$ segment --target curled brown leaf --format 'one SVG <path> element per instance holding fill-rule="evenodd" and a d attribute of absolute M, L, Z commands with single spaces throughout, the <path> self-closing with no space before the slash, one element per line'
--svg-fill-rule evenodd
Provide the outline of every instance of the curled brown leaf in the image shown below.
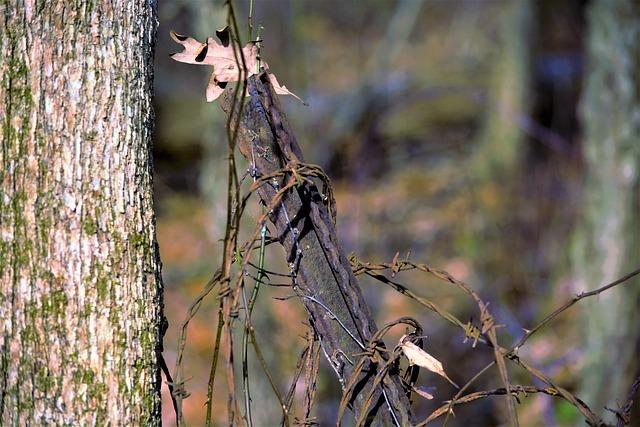
<path fill-rule="evenodd" d="M 407 335 L 404 335 L 400 340 L 399 344 L 398 344 L 407 358 L 410 365 L 417 365 L 437 374 L 444 378 L 457 388 L 459 388 L 457 384 L 451 380 L 445 372 L 442 363 L 438 360 L 409 340 Z"/>
<path fill-rule="evenodd" d="M 230 35 L 228 27 L 215 31 L 220 43 L 212 37 L 208 37 L 206 43 L 202 43 L 192 37 L 179 34 L 173 31 L 169 32 L 174 41 L 183 46 L 184 50 L 171 54 L 171 58 L 179 62 L 198 65 L 207 65 L 212 67 L 212 73 L 206 91 L 207 102 L 212 102 L 222 94 L 228 82 L 243 80 L 259 72 L 260 66 L 267 70 L 269 65 L 258 57 L 258 47 L 256 43 L 249 43 L 243 47 L 241 51 L 230 41 Z M 276 94 L 292 96 L 304 103 L 300 98 L 288 90 L 284 85 L 280 85 L 273 73 L 269 72 L 269 78 Z M 242 69 L 242 61 L 236 60 L 244 56 L 244 64 L 246 68 Z"/>

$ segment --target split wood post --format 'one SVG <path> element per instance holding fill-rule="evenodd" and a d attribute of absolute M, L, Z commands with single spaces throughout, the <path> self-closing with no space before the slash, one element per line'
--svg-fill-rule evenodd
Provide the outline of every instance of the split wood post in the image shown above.
<path fill-rule="evenodd" d="M 323 352 L 344 388 L 347 382 L 360 356 L 353 356 L 362 352 L 377 329 L 346 256 L 338 241 L 332 217 L 323 200 L 327 198 L 313 185 L 304 182 L 286 193 L 270 217 L 278 239 L 284 248 L 295 275 L 295 290 L 306 310 L 310 323 L 319 337 Z M 302 152 L 280 106 L 267 75 L 263 73 L 248 79 L 248 95 L 242 111 L 238 139 L 239 151 L 256 168 L 253 172 L 257 177 L 269 175 L 288 166 L 304 163 Z M 379 385 L 374 393 L 375 398 L 369 417 L 370 425 L 410 425 L 413 420 L 410 404 L 396 372 L 391 372 L 389 380 L 384 383 L 385 398 Z M 375 365 L 369 363 L 355 389 L 356 393 L 351 402 L 351 410 L 358 416 L 376 373 Z M 270 203 L 279 188 L 284 187 L 285 179 L 262 184 L 257 194 L 266 206 Z M 222 108 L 229 115 L 233 103 L 233 89 L 229 88 L 223 95 Z M 239 109 L 240 100 L 237 100 L 235 112 Z M 233 117 L 232 123 L 236 123 L 237 117 Z"/>

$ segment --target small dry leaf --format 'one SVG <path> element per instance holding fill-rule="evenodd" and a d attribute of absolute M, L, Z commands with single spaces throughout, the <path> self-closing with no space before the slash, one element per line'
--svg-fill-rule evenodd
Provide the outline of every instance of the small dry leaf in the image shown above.
<path fill-rule="evenodd" d="M 450 379 L 445 372 L 442 363 L 432 356 L 410 341 L 406 339 L 408 335 L 404 335 L 400 340 L 399 345 L 407 358 L 410 365 L 417 365 L 427 369 L 441 376 L 449 381 L 453 385 L 458 388 L 457 384 Z"/>
<path fill-rule="evenodd" d="M 417 387 L 413 387 L 413 391 L 415 392 L 424 398 L 430 400 L 432 400 L 434 397 L 433 393 L 435 393 L 435 387 L 428 387 L 421 386 Z"/>
<path fill-rule="evenodd" d="M 173 60 L 190 64 L 212 66 L 212 74 L 206 90 L 206 96 L 207 102 L 212 102 L 222 94 L 228 82 L 238 81 L 240 75 L 238 66 L 236 62 L 236 58 L 244 57 L 246 69 L 242 73 L 245 79 L 257 73 L 260 65 L 268 70 L 268 65 L 258 57 L 258 46 L 254 43 L 249 43 L 243 47 L 241 53 L 230 41 L 230 33 L 227 26 L 221 30 L 216 31 L 216 35 L 220 41 L 220 44 L 212 37 L 207 38 L 206 43 L 202 43 L 191 37 L 178 34 L 173 31 L 170 32 L 172 39 L 183 46 L 185 50 L 170 55 Z M 269 78 L 276 94 L 290 95 L 304 103 L 300 98 L 279 84 L 274 74 L 268 72 Z"/>
<path fill-rule="evenodd" d="M 398 261 L 400 253 L 398 252 L 397 251 L 392 261 L 391 269 L 392 271 L 392 279 L 398 273 L 400 266 L 398 265 Z"/>

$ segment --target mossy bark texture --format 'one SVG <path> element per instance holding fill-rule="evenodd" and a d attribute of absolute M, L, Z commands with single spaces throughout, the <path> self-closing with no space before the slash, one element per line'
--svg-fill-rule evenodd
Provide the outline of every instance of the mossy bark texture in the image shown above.
<path fill-rule="evenodd" d="M 592 3 L 588 14 L 590 32 L 588 46 L 587 73 L 581 107 L 585 136 L 584 146 L 586 173 L 584 188 L 584 221 L 576 234 L 574 254 L 578 280 L 578 290 L 591 290 L 614 280 L 638 267 L 640 263 L 640 225 L 638 213 L 640 209 L 640 87 L 638 79 L 640 72 L 640 4 L 632 0 L 599 0 Z M 622 287 L 607 292 L 582 304 L 586 337 L 585 360 L 579 394 L 592 408 L 600 409 L 605 405 L 616 409 L 616 402 L 623 402 L 640 367 L 638 361 L 640 280 L 636 278 Z"/>
<path fill-rule="evenodd" d="M 160 380 L 157 366 L 162 310 L 160 271 L 156 241 L 152 197 L 151 133 L 153 120 L 151 103 L 153 52 L 156 24 L 154 0 L 0 0 L 0 325 L 0 425 L 160 425 Z"/>

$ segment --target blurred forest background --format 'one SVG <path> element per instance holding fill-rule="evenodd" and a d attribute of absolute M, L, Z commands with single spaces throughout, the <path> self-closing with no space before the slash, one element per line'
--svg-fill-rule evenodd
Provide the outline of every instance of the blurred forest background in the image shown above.
<path fill-rule="evenodd" d="M 445 270 L 477 289 L 501 325 L 501 340 L 507 346 L 574 294 L 608 283 L 639 266 L 640 158 L 640 6 L 632 0 L 590 1 L 551 0 L 529 1 L 254 0 L 253 24 L 264 26 L 262 54 L 280 81 L 310 104 L 306 107 L 289 97 L 280 97 L 308 162 L 321 165 L 333 181 L 336 190 L 339 238 L 347 251 L 372 262 L 390 262 L 395 253 Z M 156 54 L 155 96 L 156 106 L 155 160 L 159 239 L 170 327 L 165 342 L 165 356 L 172 369 L 180 326 L 190 303 L 219 265 L 226 213 L 226 120 L 217 102 L 204 102 L 209 67 L 195 67 L 171 61 L 168 54 L 181 49 L 169 37 L 170 29 L 203 40 L 225 25 L 226 9 L 221 1 L 172 0 L 159 2 L 159 35 Z M 636 279 L 595 298 L 581 301 L 529 341 L 518 353 L 587 403 L 598 415 L 624 401 L 638 370 L 640 282 Z M 406 314 L 420 320 L 428 336 L 425 348 L 441 361 L 450 376 L 461 385 L 493 358 L 490 349 L 463 344 L 464 334 L 391 289 L 359 279 L 378 325 Z M 299 302 L 273 299 L 288 295 L 286 287 L 262 290 L 253 317 L 260 343 L 282 390 L 286 390 L 303 344 L 301 323 L 306 318 Z M 189 329 L 185 367 L 189 397 L 184 403 L 186 424 L 201 426 L 219 301 L 211 295 Z M 566 402 L 542 394 L 523 398 L 518 408 L 523 425 L 582 425 L 579 413 Z M 433 300 L 462 319 L 470 319 L 476 309 L 467 296 L 436 281 L 405 273 L 401 280 L 416 293 Z M 458 407 L 452 425 L 497 425 L 506 420 L 504 399 L 493 398 Z M 254 422 L 258 425 L 278 424 L 281 412 L 258 365 L 251 363 Z M 339 385 L 323 359 L 315 412 L 321 426 L 333 423 L 340 396 Z M 434 401 L 418 400 L 414 406 L 421 420 L 456 392 L 444 379 L 422 372 L 417 384 L 437 387 Z M 267 254 L 267 269 L 286 272 L 282 250 L 274 246 Z M 219 423 L 226 422 L 226 394 L 220 388 L 214 413 Z M 470 391 L 500 386 L 498 375 L 486 375 Z M 248 1 L 235 1 L 241 27 L 246 28 Z M 532 384 L 531 377 L 511 366 L 512 382 Z M 165 388 L 164 424 L 176 422 Z"/>

